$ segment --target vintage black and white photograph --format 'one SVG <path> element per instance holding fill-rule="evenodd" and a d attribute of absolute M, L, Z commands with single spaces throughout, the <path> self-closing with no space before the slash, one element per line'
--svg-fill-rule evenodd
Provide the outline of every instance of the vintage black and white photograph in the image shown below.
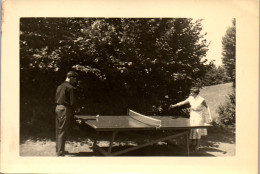
<path fill-rule="evenodd" d="M 20 157 L 41 157 L 45 156 L 54 157 L 70 157 L 113 156 L 136 157 L 140 156 L 153 157 L 236 157 L 236 18 L 173 18 L 164 18 L 156 17 L 152 18 L 110 17 L 65 17 L 61 18 L 49 17 L 21 17 L 19 21 L 20 33 L 19 32 L 20 106 L 19 129 L 20 133 L 19 152 Z"/>
<path fill-rule="evenodd" d="M 155 0 L 122 1 L 118 0 L 101 1 L 81 0 L 70 1 L 66 0 L 61 1 L 49 0 L 42 1 L 20 0 L 4 0 L 1 5 L 1 98 L 0 173 L 58 173 L 135 174 L 172 173 L 185 174 L 224 173 L 249 174 L 258 172 L 259 98 L 259 0 L 216 1 L 212 0 L 159 1 Z"/>

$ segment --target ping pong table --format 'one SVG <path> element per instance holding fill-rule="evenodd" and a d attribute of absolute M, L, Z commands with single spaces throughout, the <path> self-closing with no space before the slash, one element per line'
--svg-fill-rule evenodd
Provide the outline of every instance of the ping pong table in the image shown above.
<path fill-rule="evenodd" d="M 96 116 L 76 115 L 75 118 L 83 122 L 95 130 L 96 134 L 93 145 L 93 149 L 98 151 L 102 154 L 106 156 L 114 156 L 138 149 L 161 142 L 167 141 L 181 136 L 185 136 L 186 148 L 188 157 L 189 155 L 189 133 L 191 129 L 198 128 L 207 128 L 211 126 L 210 124 L 192 124 L 188 118 L 177 117 L 169 116 L 146 116 L 136 113 L 138 114 L 137 118 L 131 116 L 131 114 L 126 116 Z M 147 131 L 153 134 L 159 131 L 168 132 L 162 135 L 164 136 L 157 137 L 149 142 L 145 142 L 136 146 L 130 147 L 126 149 L 121 150 L 117 151 L 113 151 L 113 143 L 115 142 L 115 138 L 118 133 L 132 132 L 133 133 L 135 132 L 137 136 L 141 131 Z M 99 137 L 102 132 L 110 132 L 111 134 L 108 150 L 105 150 L 105 148 L 98 145 L 97 142 Z"/>

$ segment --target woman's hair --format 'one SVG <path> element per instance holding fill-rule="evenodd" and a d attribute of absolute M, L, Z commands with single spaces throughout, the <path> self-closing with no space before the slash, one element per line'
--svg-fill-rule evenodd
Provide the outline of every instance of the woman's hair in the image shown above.
<path fill-rule="evenodd" d="M 190 92 L 192 92 L 196 94 L 199 94 L 200 90 L 198 87 L 192 87 L 190 90 Z"/>

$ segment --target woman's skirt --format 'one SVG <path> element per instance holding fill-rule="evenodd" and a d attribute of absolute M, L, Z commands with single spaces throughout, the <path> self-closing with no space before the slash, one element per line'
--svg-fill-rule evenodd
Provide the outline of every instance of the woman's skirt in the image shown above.
<path fill-rule="evenodd" d="M 194 125 L 201 124 L 205 123 L 203 115 L 203 112 L 201 111 L 191 111 L 190 114 L 190 121 L 191 125 Z M 201 137 L 202 136 L 206 136 L 207 134 L 207 129 L 205 128 L 201 128 L 203 129 L 191 129 L 189 138 L 192 139 L 200 139 Z"/>

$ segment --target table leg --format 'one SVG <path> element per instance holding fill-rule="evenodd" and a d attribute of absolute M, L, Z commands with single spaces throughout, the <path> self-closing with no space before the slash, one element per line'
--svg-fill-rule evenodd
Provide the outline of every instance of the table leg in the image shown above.
<path fill-rule="evenodd" d="M 117 133 L 117 131 L 114 131 L 112 134 L 112 136 L 110 140 L 110 145 L 108 151 L 109 155 L 111 153 L 114 140 Z"/>
<path fill-rule="evenodd" d="M 189 132 L 187 132 L 186 135 L 186 140 L 187 152 L 187 156 L 189 156 Z"/>
<path fill-rule="evenodd" d="M 131 151 L 142 148 L 143 147 L 151 145 L 157 143 L 161 141 L 166 141 L 171 139 L 174 138 L 181 136 L 186 136 L 186 146 L 188 157 L 189 155 L 189 131 L 183 131 L 179 133 L 171 134 L 173 135 L 168 135 L 165 137 L 153 140 L 143 144 L 141 144 L 137 146 L 132 147 L 122 150 L 117 151 L 112 153 L 113 143 L 115 139 L 115 137 L 117 133 L 117 131 L 113 131 L 111 137 L 109 146 L 108 151 L 105 151 L 104 148 L 98 146 L 97 144 L 97 140 L 99 136 L 99 135 L 98 131 L 94 140 L 94 148 L 104 155 L 107 156 L 114 156 L 118 155 Z M 184 147 L 181 148 L 185 149 Z"/>
<path fill-rule="evenodd" d="M 94 140 L 93 147 L 97 146 L 97 140 L 99 136 L 99 132 L 96 132 L 96 134 L 94 138 Z"/>
<path fill-rule="evenodd" d="M 184 131 L 185 132 L 182 132 L 171 135 L 161 138 L 149 141 L 149 142 L 142 144 L 132 147 L 119 151 L 115 152 L 109 155 L 113 155 L 114 156 L 122 154 L 128 152 L 138 149 L 154 144 L 159 142 L 164 141 L 177 137 L 181 136 L 185 136 L 188 132 Z"/>

